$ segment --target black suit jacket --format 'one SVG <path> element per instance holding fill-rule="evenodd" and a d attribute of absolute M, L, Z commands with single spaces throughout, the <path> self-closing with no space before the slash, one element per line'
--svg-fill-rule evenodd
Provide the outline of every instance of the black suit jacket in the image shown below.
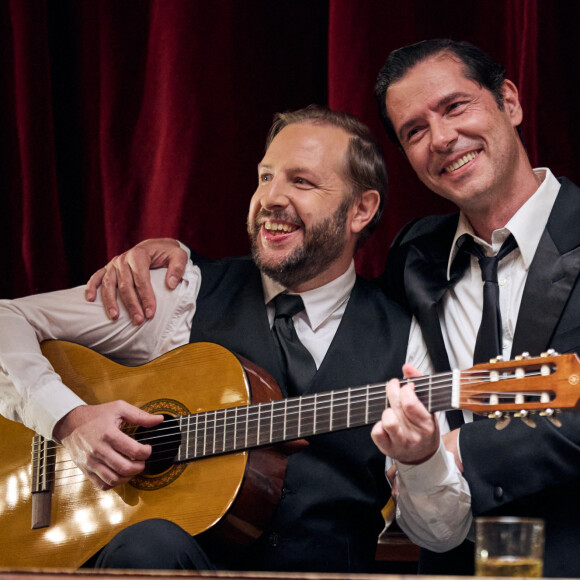
<path fill-rule="evenodd" d="M 495 430 L 494 421 L 480 421 L 462 426 L 460 441 L 465 476 L 470 486 L 473 516 L 497 514 L 543 517 L 547 523 L 545 576 L 580 576 L 580 499 L 577 493 L 580 483 L 580 413 L 572 412 L 561 415 L 563 427 L 557 428 L 545 418 L 537 417 L 537 429 L 531 429 L 515 418 L 504 431 Z M 561 179 L 561 188 L 530 268 L 517 321 L 512 351 L 513 355 L 526 351 L 535 356 L 551 347 L 561 353 L 580 352 L 580 189 L 566 179 Z M 449 367 L 436 307 L 450 284 L 445 277 L 450 247 L 457 226 L 458 214 L 448 216 L 435 216 L 412 223 L 399 234 L 389 255 L 386 272 L 380 281 L 387 292 L 411 310 L 421 325 L 433 362 L 439 371 Z M 469 573 L 455 557 L 425 555 L 424 573 Z M 464 567 L 472 562 L 471 550 L 464 560 Z"/>

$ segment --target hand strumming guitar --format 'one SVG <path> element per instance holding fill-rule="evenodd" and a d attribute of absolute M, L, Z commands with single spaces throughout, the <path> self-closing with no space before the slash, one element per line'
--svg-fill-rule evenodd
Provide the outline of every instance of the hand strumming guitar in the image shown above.
<path fill-rule="evenodd" d="M 123 433 L 120 427 L 124 422 L 144 427 L 154 427 L 163 421 L 162 415 L 152 415 L 124 401 L 116 401 L 103 404 L 79 406 L 72 410 L 59 421 L 54 428 L 53 435 L 68 451 L 73 461 L 98 489 L 106 490 L 127 482 L 145 468 L 145 460 L 151 455 L 151 446 L 139 443 L 131 437 Z"/>

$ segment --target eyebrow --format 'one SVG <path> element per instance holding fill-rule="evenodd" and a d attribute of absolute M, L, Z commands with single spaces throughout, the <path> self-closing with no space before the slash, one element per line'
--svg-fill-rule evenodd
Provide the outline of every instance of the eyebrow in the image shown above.
<path fill-rule="evenodd" d="M 470 95 L 464 92 L 457 91 L 445 96 L 436 103 L 435 109 L 440 109 L 446 106 L 451 102 L 458 98 L 466 97 Z M 399 140 L 402 141 L 404 135 L 407 131 L 409 129 L 419 121 L 420 117 L 414 117 L 405 123 L 400 129 L 398 133 Z"/>
<path fill-rule="evenodd" d="M 294 166 L 296 167 L 291 167 L 284 169 L 288 173 L 303 173 L 314 174 L 316 171 L 311 168 L 303 166 Z M 257 166 L 258 171 L 266 169 L 267 170 L 272 170 L 273 166 L 269 164 L 265 163 L 266 164 L 259 163 Z"/>

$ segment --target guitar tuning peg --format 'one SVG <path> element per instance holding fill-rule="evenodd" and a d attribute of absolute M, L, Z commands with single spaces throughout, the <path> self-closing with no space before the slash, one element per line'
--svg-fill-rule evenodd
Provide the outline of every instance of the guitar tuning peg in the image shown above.
<path fill-rule="evenodd" d="M 559 353 L 553 349 L 549 349 L 546 351 L 541 353 L 540 356 L 541 357 L 548 357 L 555 356 Z"/>
<path fill-rule="evenodd" d="M 537 425 L 536 424 L 531 418 L 527 417 L 521 417 L 521 419 L 528 427 L 532 428 L 536 428 Z"/>
<path fill-rule="evenodd" d="M 520 411 L 514 414 L 515 417 L 519 417 L 528 427 L 532 428 L 536 428 L 536 424 L 529 416 L 529 412 L 525 410 Z"/>
<path fill-rule="evenodd" d="M 555 426 L 559 428 L 563 425 L 562 424 L 560 420 L 556 417 L 556 411 L 553 409 L 549 408 L 544 411 L 539 412 L 540 415 L 545 417 Z"/>
<path fill-rule="evenodd" d="M 530 359 L 531 357 L 529 353 L 529 352 L 524 351 L 521 355 L 517 355 L 514 359 L 520 361 L 518 360 Z"/>
<path fill-rule="evenodd" d="M 496 430 L 502 430 L 506 427 L 507 427 L 511 420 L 511 417 L 508 415 L 504 415 L 500 417 L 496 420 L 495 426 Z"/>

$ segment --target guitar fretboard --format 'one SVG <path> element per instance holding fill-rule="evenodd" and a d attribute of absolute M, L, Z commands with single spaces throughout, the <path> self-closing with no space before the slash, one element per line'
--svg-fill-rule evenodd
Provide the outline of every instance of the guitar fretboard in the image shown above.
<path fill-rule="evenodd" d="M 385 383 L 381 383 L 342 390 L 337 390 L 268 402 L 183 416 L 178 419 L 181 439 L 177 461 L 187 461 L 214 455 L 233 452 L 371 424 L 379 420 L 386 405 Z M 451 389 L 447 388 L 444 395 L 438 394 L 437 401 L 433 400 L 431 386 L 416 389 L 418 397 L 431 412 L 451 408 Z"/>

